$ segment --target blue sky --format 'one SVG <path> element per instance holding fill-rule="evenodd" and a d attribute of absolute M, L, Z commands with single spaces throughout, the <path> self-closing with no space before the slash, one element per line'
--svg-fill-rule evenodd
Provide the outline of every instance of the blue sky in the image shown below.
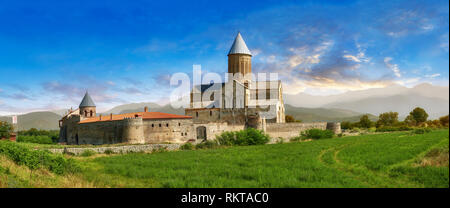
<path fill-rule="evenodd" d="M 398 84 L 409 87 L 425 82 L 445 86 L 449 83 L 449 8 L 447 1 L 247 1 L 116 1 L 0 1 L 0 114 L 7 114 L 77 107 L 86 89 L 90 91 L 100 111 L 121 104 L 135 102 L 151 102 L 166 103 L 171 90 L 168 80 L 171 74 L 178 72 L 192 73 L 192 64 L 201 64 L 203 70 L 223 73 L 227 71 L 227 53 L 237 32 L 240 31 L 253 55 L 253 72 L 278 72 L 284 84 L 285 92 L 289 94 L 302 92 L 318 95 L 326 95 Z"/>

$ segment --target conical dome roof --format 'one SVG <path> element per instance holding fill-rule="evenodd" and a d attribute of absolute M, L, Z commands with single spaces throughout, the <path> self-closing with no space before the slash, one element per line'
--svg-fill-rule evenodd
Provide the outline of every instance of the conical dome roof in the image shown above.
<path fill-rule="evenodd" d="M 88 93 L 87 90 L 86 92 L 83 99 L 82 100 L 79 106 L 80 108 L 83 107 L 95 107 L 95 105 L 92 99 Z"/>
<path fill-rule="evenodd" d="M 233 54 L 243 54 L 252 55 L 241 35 L 239 31 L 238 33 L 228 54 L 228 55 Z"/>

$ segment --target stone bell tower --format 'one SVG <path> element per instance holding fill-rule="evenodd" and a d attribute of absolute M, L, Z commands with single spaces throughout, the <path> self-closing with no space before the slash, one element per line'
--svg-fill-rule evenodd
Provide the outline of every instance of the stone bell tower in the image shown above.
<path fill-rule="evenodd" d="M 241 73 L 243 77 L 244 76 L 249 73 L 251 73 L 251 59 L 252 55 L 250 51 L 247 47 L 239 31 L 228 54 L 228 73 L 234 74 L 239 73 Z M 252 80 L 244 80 L 244 83 L 250 81 Z"/>
<path fill-rule="evenodd" d="M 92 99 L 88 93 L 87 90 L 79 106 L 80 113 L 81 117 L 88 118 L 95 117 L 96 115 L 96 107 Z"/>

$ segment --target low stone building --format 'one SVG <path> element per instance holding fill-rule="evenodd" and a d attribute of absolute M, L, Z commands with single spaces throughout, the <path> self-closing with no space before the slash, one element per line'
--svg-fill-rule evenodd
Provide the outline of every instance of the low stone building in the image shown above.
<path fill-rule="evenodd" d="M 60 141 L 69 144 L 102 144 L 125 143 L 137 144 L 138 143 L 163 143 L 167 142 L 176 143 L 184 143 L 193 137 L 192 132 L 193 124 L 190 116 L 177 115 L 157 112 L 148 112 L 148 108 L 145 108 L 143 112 L 139 112 L 113 115 L 101 115 L 97 116 L 93 113 L 96 109 L 95 105 L 90 97 L 88 93 L 86 93 L 78 109 L 70 112 L 60 120 Z"/>

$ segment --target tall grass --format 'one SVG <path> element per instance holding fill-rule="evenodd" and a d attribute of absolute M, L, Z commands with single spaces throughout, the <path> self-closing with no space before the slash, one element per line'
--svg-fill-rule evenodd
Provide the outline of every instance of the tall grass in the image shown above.
<path fill-rule="evenodd" d="M 22 146 L 16 143 L 8 141 L 0 141 L 0 153 L 6 156 L 12 160 L 19 165 L 23 165 L 27 166 L 30 170 L 34 170 L 40 168 L 46 168 L 52 172 L 58 174 L 73 173 L 79 171 L 79 167 L 73 159 L 66 159 L 61 155 L 57 155 L 53 154 L 48 151 L 44 150 L 33 150 L 24 146 Z"/>
<path fill-rule="evenodd" d="M 315 140 L 310 142 L 249 146 L 238 146 L 230 148 L 208 149 L 203 150 L 168 152 L 153 154 L 136 154 L 120 155 L 83 160 L 85 169 L 84 175 L 86 179 L 98 184 L 107 184 L 114 187 L 448 187 L 449 177 L 449 167 L 420 166 L 414 165 L 416 160 L 424 155 L 437 144 L 448 142 L 448 129 L 422 134 L 412 134 L 408 132 L 402 132 L 346 137 L 337 139 Z"/>

